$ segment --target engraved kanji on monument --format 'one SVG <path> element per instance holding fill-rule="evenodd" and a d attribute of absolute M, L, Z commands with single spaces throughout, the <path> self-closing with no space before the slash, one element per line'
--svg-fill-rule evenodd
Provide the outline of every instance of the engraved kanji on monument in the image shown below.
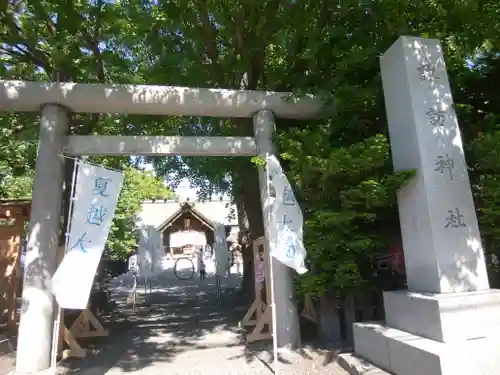
<path fill-rule="evenodd" d="M 438 40 L 402 37 L 381 58 L 382 74 L 394 168 L 398 171 L 416 169 L 416 176 L 398 192 L 398 202 L 409 291 L 442 293 L 480 290 L 489 288 L 484 257 L 463 149 L 462 142 L 441 47 Z"/>

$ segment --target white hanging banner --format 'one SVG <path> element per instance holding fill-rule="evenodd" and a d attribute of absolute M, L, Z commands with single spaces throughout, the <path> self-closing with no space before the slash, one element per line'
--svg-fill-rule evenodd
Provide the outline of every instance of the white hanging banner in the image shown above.
<path fill-rule="evenodd" d="M 138 266 L 140 275 L 146 277 L 152 277 L 162 272 L 161 261 L 163 257 L 164 253 L 161 234 L 153 226 L 141 224 L 139 227 L 138 259 Z"/>
<path fill-rule="evenodd" d="M 138 258 L 137 254 L 134 254 L 130 256 L 128 262 L 128 271 L 135 273 L 138 273 L 139 269 L 138 264 Z"/>
<path fill-rule="evenodd" d="M 215 258 L 216 268 L 216 274 L 222 277 L 226 273 L 229 266 L 229 259 L 230 255 L 227 243 L 225 227 L 222 223 L 216 223 L 214 233 L 215 240 L 214 247 Z"/>
<path fill-rule="evenodd" d="M 83 162 L 76 162 L 78 167 L 70 230 L 67 240 L 67 252 L 52 279 L 53 287 L 53 292 L 59 305 L 63 308 L 74 309 L 86 309 L 92 285 L 106 242 L 123 182 L 123 173 L 88 164 Z"/>
<path fill-rule="evenodd" d="M 270 218 L 270 224 L 268 228 L 268 232 L 270 245 L 270 254 L 280 262 L 302 274 L 308 271 L 305 266 L 306 250 L 303 243 L 303 216 L 290 184 L 282 169 L 281 165 L 275 156 L 271 155 L 266 157 L 266 173 L 268 180 L 268 187 L 274 189 L 275 197 L 272 197 L 269 190 L 265 206 L 266 213 Z"/>

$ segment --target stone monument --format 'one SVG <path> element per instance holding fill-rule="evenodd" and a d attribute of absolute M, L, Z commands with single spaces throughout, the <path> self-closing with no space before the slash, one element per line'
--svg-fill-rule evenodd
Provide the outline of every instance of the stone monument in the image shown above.
<path fill-rule="evenodd" d="M 400 37 L 381 58 L 381 68 L 394 167 L 396 171 L 414 169 L 417 175 L 397 193 L 408 286 L 408 291 L 384 292 L 384 301 L 386 316 L 386 323 L 359 323 L 354 325 L 355 353 L 379 367 L 398 375 L 445 375 L 500 374 L 500 291 L 489 289 L 488 277 L 462 143 L 441 46 L 438 40 L 409 37 Z"/>

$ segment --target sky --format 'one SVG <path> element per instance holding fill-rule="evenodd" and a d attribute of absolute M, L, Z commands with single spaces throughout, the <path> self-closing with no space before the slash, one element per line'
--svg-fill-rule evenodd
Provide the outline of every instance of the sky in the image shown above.
<path fill-rule="evenodd" d="M 195 188 L 191 188 L 190 185 L 189 181 L 187 179 L 183 179 L 179 185 L 175 190 L 175 192 L 179 197 L 181 201 L 185 201 L 189 198 L 190 201 L 196 200 L 197 196 L 197 189 Z"/>
<path fill-rule="evenodd" d="M 185 201 L 189 198 L 190 201 L 193 201 L 197 199 L 197 188 L 191 188 L 190 183 L 188 179 L 183 179 L 175 190 L 175 192 L 179 197 L 181 201 Z M 220 194 L 217 194 L 212 197 L 213 200 L 219 200 L 221 196 Z M 225 200 L 229 200 L 230 196 L 226 194 L 221 195 Z"/>
<path fill-rule="evenodd" d="M 174 191 L 179 197 L 182 202 L 188 200 L 193 201 L 197 199 L 197 194 L 198 188 L 192 188 L 189 180 L 185 178 L 186 179 L 182 179 L 178 186 Z M 150 163 L 141 164 L 141 168 L 148 170 L 153 171 L 153 167 Z M 214 195 L 212 199 L 217 200 L 220 198 L 220 195 Z M 226 193 L 223 196 L 224 199 L 231 199 Z"/>

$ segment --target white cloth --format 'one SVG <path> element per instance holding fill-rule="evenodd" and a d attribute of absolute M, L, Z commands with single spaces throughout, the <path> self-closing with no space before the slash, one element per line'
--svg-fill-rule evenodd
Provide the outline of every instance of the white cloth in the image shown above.
<path fill-rule="evenodd" d="M 221 223 L 216 223 L 215 228 L 214 234 L 215 238 L 214 248 L 216 268 L 216 275 L 223 276 L 227 272 L 229 265 L 230 254 L 226 240 L 225 226 Z"/>
<path fill-rule="evenodd" d="M 114 216 L 117 201 L 123 184 L 123 173 L 78 161 L 76 165 L 78 169 L 76 176 L 76 184 L 70 230 L 67 242 L 67 253 L 52 278 L 53 292 L 61 308 L 76 309 L 86 309 L 93 281 L 108 237 L 109 230 Z"/>
<path fill-rule="evenodd" d="M 140 224 L 139 229 L 138 256 L 137 265 L 142 276 L 147 277 L 151 277 L 161 273 L 163 269 L 161 261 L 164 255 L 161 233 L 156 230 L 153 226 Z"/>
<path fill-rule="evenodd" d="M 265 205 L 265 213 L 270 217 L 270 224 L 267 229 L 270 243 L 270 254 L 280 262 L 294 269 L 301 275 L 309 270 L 305 267 L 306 250 L 303 243 L 303 218 L 301 209 L 296 200 L 290 184 L 282 169 L 281 165 L 275 156 L 268 156 L 266 159 L 266 173 L 268 180 L 268 187 L 272 187 L 275 191 L 276 197 L 271 197 L 269 190 Z"/>
<path fill-rule="evenodd" d="M 137 273 L 139 271 L 138 262 L 138 257 L 135 253 L 134 255 L 130 256 L 128 263 L 128 271 Z"/>

